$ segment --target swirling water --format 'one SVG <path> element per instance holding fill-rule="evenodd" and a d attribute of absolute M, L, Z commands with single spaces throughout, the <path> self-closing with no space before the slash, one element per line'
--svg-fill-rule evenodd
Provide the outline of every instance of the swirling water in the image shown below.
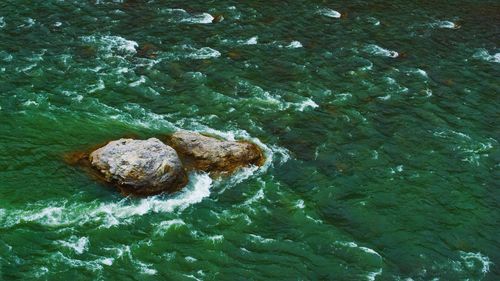
<path fill-rule="evenodd" d="M 494 1 L 148 1 L 7 0 L 0 2 L 0 280 L 489 280 L 500 279 L 499 136 L 500 51 L 499 46 L 500 6 Z M 251 139 L 266 150 L 267 162 L 262 168 L 246 168 L 230 178 L 214 179 L 205 174 L 190 174 L 190 184 L 180 193 L 141 199 L 125 198 L 93 181 L 84 172 L 63 162 L 64 154 L 123 136 L 149 137 L 167 134 L 179 129 L 197 130 L 235 139 Z"/>

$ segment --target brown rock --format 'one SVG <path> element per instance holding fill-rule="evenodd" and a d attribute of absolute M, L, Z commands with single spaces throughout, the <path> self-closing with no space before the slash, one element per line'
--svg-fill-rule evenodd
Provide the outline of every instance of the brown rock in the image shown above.
<path fill-rule="evenodd" d="M 224 16 L 220 14 L 219 15 L 215 15 L 212 21 L 212 23 L 219 23 L 223 21 L 224 20 Z"/>
<path fill-rule="evenodd" d="M 216 138 L 203 135 L 195 132 L 184 131 L 180 131 L 173 134 L 169 140 L 170 144 L 179 154 L 183 160 L 184 164 L 191 168 L 209 172 L 223 173 L 226 172 L 232 172 L 241 167 L 252 165 L 262 165 L 264 161 L 264 157 L 260 148 L 256 145 L 252 143 L 243 141 L 232 141 L 220 140 Z"/>

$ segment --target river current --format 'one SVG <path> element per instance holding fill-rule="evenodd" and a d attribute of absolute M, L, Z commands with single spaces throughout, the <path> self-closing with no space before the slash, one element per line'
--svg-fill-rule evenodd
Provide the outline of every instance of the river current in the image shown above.
<path fill-rule="evenodd" d="M 0 2 L 0 280 L 472 280 L 500 280 L 500 148 L 500 74 L 500 4 L 496 1 L 206 1 L 4 0 Z M 91 179 L 83 170 L 66 164 L 63 156 L 115 138 L 163 136 L 181 129 L 203 132 L 229 139 L 247 139 L 262 146 L 267 162 L 261 167 L 248 167 L 227 178 L 214 179 L 203 173 L 191 173 L 189 186 L 177 193 L 146 198 L 127 198 Z"/>

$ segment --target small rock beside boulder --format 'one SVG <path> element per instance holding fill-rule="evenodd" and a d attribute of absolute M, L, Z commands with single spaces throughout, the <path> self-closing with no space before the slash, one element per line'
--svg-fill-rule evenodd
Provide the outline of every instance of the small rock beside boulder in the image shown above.
<path fill-rule="evenodd" d="M 187 177 L 181 161 L 176 151 L 159 140 L 155 138 L 151 138 L 146 140 L 122 139 L 110 142 L 104 146 L 92 152 L 89 156 L 90 164 L 104 176 L 105 180 L 118 186 L 123 192 L 138 195 L 151 195 L 160 193 L 166 191 L 170 192 L 178 190 L 187 184 Z"/>
<path fill-rule="evenodd" d="M 198 170 L 209 172 L 228 173 L 232 172 L 241 167 L 252 165 L 262 165 L 264 161 L 264 157 L 262 152 L 258 146 L 252 143 L 241 141 L 232 141 L 220 140 L 216 138 L 203 135 L 195 132 L 185 131 L 178 131 L 171 136 L 168 143 L 176 150 L 183 159 L 184 164 Z"/>

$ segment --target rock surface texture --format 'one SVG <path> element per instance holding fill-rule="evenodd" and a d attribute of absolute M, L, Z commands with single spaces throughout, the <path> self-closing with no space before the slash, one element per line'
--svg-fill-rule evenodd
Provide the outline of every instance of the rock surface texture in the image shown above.
<path fill-rule="evenodd" d="M 89 156 L 89 160 L 93 168 L 97 169 L 104 177 L 106 181 L 117 185 L 123 192 L 139 195 L 150 195 L 160 193 L 164 191 L 176 191 L 183 187 L 187 182 L 187 177 L 184 169 L 176 151 L 159 140 L 155 138 L 151 138 L 146 140 L 122 139 L 110 142 L 104 146 L 92 152 Z"/>
<path fill-rule="evenodd" d="M 263 154 L 259 147 L 253 143 L 221 140 L 213 137 L 209 137 L 195 132 L 185 131 L 178 131 L 171 136 L 169 141 L 171 146 L 176 150 L 183 159 L 184 163 L 192 168 L 208 172 L 232 172 L 241 167 L 251 165 L 261 165 L 264 160 Z"/>

